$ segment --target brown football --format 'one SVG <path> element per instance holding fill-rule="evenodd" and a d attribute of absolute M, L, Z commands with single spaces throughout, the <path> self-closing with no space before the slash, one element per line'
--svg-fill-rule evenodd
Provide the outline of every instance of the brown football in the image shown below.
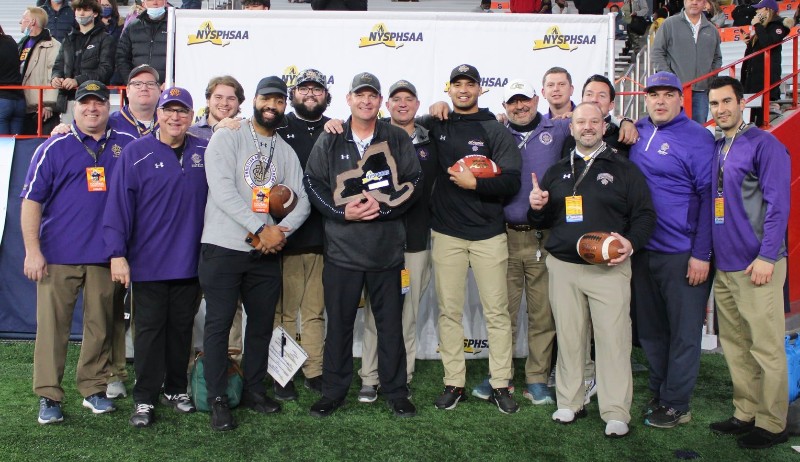
<path fill-rule="evenodd" d="M 622 247 L 621 241 L 609 233 L 600 231 L 587 233 L 580 237 L 577 243 L 577 252 L 583 259 L 589 263 L 596 264 L 602 264 L 607 263 L 611 260 L 617 258 L 621 255 L 619 251 Z"/>
<path fill-rule="evenodd" d="M 465 156 L 461 160 L 456 162 L 451 168 L 451 170 L 458 172 L 464 171 L 459 161 L 463 161 L 466 166 L 476 178 L 491 178 L 500 175 L 501 170 L 494 161 L 483 155 L 474 154 Z"/>
<path fill-rule="evenodd" d="M 279 220 L 284 218 L 292 211 L 293 211 L 298 201 L 297 196 L 292 189 L 287 186 L 282 184 L 279 184 L 271 188 L 269 199 L 269 212 L 275 219 Z"/>

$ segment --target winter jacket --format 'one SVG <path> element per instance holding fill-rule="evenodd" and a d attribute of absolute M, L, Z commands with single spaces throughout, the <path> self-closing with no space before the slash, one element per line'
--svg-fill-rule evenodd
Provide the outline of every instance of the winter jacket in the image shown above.
<path fill-rule="evenodd" d="M 757 52 L 782 41 L 790 34 L 790 28 L 795 24 L 792 18 L 776 17 L 765 26 L 759 23 L 754 26 L 755 32 L 755 38 L 749 41 L 744 56 Z M 743 64 L 741 78 L 746 93 L 756 93 L 764 90 L 764 53 L 748 60 Z M 782 45 L 778 45 L 770 51 L 770 83 L 774 83 L 780 80 L 782 74 L 781 57 Z M 774 101 L 780 98 L 780 85 L 770 90 L 770 100 Z"/>
<path fill-rule="evenodd" d="M 48 30 L 44 29 L 37 37 L 25 37 L 19 42 L 20 60 L 23 53 L 27 54 L 26 62 L 23 66 L 24 72 L 22 85 L 39 86 L 50 85 L 54 64 L 62 43 L 51 37 Z M 38 112 L 39 90 L 25 90 L 27 113 Z M 43 104 L 48 107 L 55 107 L 59 90 L 52 89 L 43 91 Z M 27 50 L 28 41 L 32 39 L 34 44 Z"/>
<path fill-rule="evenodd" d="M 159 83 L 163 83 L 166 78 L 167 28 L 167 13 L 157 20 L 151 19 L 145 11 L 122 32 L 116 51 L 116 61 L 117 71 L 121 79 L 126 79 L 131 70 L 135 67 L 142 64 L 148 64 L 157 70 L 160 78 Z"/>
<path fill-rule="evenodd" d="M 100 19 L 96 19 L 93 28 L 84 35 L 76 26 L 62 44 L 54 65 L 52 78 L 74 78 L 79 85 L 88 80 L 97 80 L 109 85 L 114 66 L 115 43 L 112 38 L 106 33 L 104 25 Z M 59 97 L 67 97 L 73 100 L 75 91 L 60 90 Z"/>
<path fill-rule="evenodd" d="M 52 35 L 52 37 L 62 42 L 70 32 L 75 24 L 75 19 L 74 10 L 65 1 L 57 12 L 48 2 L 41 7 L 47 12 L 48 18 L 47 27 Z"/>

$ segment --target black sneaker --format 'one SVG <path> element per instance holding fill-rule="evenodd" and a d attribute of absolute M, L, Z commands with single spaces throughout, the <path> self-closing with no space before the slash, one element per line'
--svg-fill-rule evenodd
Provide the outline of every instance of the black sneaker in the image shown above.
<path fill-rule="evenodd" d="M 645 425 L 657 428 L 674 428 L 680 424 L 684 424 L 691 421 L 691 411 L 681 411 L 665 406 L 661 406 L 646 417 L 644 421 Z"/>
<path fill-rule="evenodd" d="M 406 384 L 407 394 L 406 398 L 409 399 L 413 398 L 412 397 L 412 390 L 410 386 L 410 384 Z"/>
<path fill-rule="evenodd" d="M 318 376 L 304 379 L 304 387 L 320 395 L 322 394 L 322 376 L 320 375 Z"/>
<path fill-rule="evenodd" d="M 192 413 L 196 411 L 196 408 L 187 394 L 184 393 L 171 395 L 166 393 L 164 393 L 161 398 L 161 404 L 172 407 L 179 413 Z"/>
<path fill-rule="evenodd" d="M 644 408 L 642 415 L 645 417 L 649 415 L 660 407 L 660 398 L 654 395 L 647 403 Z"/>
<path fill-rule="evenodd" d="M 778 433 L 773 433 L 758 427 L 754 427 L 752 431 L 743 436 L 738 438 L 737 443 L 739 447 L 747 449 L 765 449 L 788 441 L 788 435 L 786 431 Z"/>
<path fill-rule="evenodd" d="M 449 410 L 455 409 L 459 401 L 467 401 L 467 396 L 463 387 L 449 386 L 445 386 L 443 393 L 435 400 L 435 405 L 438 409 Z"/>
<path fill-rule="evenodd" d="M 288 381 L 285 387 L 281 387 L 278 382 L 274 382 L 273 387 L 276 400 L 285 401 L 293 401 L 298 399 L 298 395 L 293 381 Z"/>
<path fill-rule="evenodd" d="M 364 384 L 361 388 L 358 395 L 358 401 L 364 403 L 371 403 L 377 401 L 379 385 L 368 385 Z"/>
<path fill-rule="evenodd" d="M 335 399 L 331 399 L 324 396 L 310 407 L 310 415 L 316 417 L 321 418 L 330 416 L 335 410 L 342 406 L 344 402 L 344 398 Z"/>
<path fill-rule="evenodd" d="M 260 393 L 249 391 L 244 391 L 240 406 L 246 407 L 254 411 L 265 414 L 277 413 L 281 411 L 281 405 L 269 397 L 264 393 Z"/>
<path fill-rule="evenodd" d="M 709 426 L 712 431 L 719 433 L 733 435 L 737 435 L 747 433 L 753 430 L 755 426 L 755 422 L 754 420 L 747 422 L 738 419 L 734 417 L 731 417 L 724 421 L 714 422 Z"/>
<path fill-rule="evenodd" d="M 210 424 L 212 429 L 216 431 L 229 431 L 235 429 L 237 425 L 229 408 L 227 397 L 216 397 L 211 403 L 211 419 Z"/>
<path fill-rule="evenodd" d="M 413 403 L 407 398 L 398 398 L 387 402 L 388 406 L 393 410 L 394 416 L 402 418 L 408 417 L 412 417 L 416 416 L 416 409 Z"/>
<path fill-rule="evenodd" d="M 501 413 L 510 414 L 516 413 L 519 409 L 519 405 L 515 402 L 511 396 L 508 387 L 502 388 L 494 388 L 491 395 L 488 400 L 491 403 L 496 404 Z"/>
<path fill-rule="evenodd" d="M 129 420 L 130 425 L 139 428 L 148 427 L 155 421 L 154 412 L 154 406 L 149 404 L 141 403 L 137 403 L 134 408 L 134 412 Z"/>

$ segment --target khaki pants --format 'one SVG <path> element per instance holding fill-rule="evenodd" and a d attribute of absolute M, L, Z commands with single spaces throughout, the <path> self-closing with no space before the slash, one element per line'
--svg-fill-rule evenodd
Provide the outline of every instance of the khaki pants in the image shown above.
<path fill-rule="evenodd" d="M 598 399 L 601 416 L 604 421 L 615 420 L 629 422 L 632 397 L 631 346 L 631 321 L 629 316 L 631 267 L 629 259 L 615 268 L 604 265 L 583 265 L 564 262 L 550 255 L 546 260 L 549 276 L 549 291 L 559 344 L 556 372 L 556 391 L 558 408 L 579 411 L 584 405 L 585 392 L 583 371 L 586 360 L 586 337 L 591 321 L 595 334 L 595 348 L 597 368 Z"/>
<path fill-rule="evenodd" d="M 37 330 L 34 357 L 33 391 L 37 395 L 61 402 L 65 396 L 61 383 L 64 373 L 67 350 L 73 313 L 79 290 L 83 287 L 83 339 L 77 366 L 76 380 L 79 393 L 85 397 L 105 390 L 110 371 L 111 334 L 112 330 L 115 292 L 121 290 L 119 285 L 112 282 L 109 268 L 95 265 L 47 265 L 47 274 L 37 285 Z"/>
<path fill-rule="evenodd" d="M 402 323 L 406 354 L 407 372 L 407 382 L 411 383 L 415 369 L 416 349 L 416 321 L 419 308 L 419 301 L 430 283 L 431 254 L 429 250 L 415 252 L 405 252 L 405 268 L 409 270 L 410 280 L 410 288 L 404 299 Z M 364 333 L 362 343 L 362 366 L 359 372 L 363 385 L 378 385 L 377 333 L 374 316 L 368 301 L 364 311 Z"/>
<path fill-rule="evenodd" d="M 507 387 L 512 375 L 512 350 L 511 325 L 508 307 L 507 276 L 508 254 L 507 235 L 503 234 L 480 241 L 468 241 L 433 231 L 432 236 L 432 256 L 440 314 L 438 324 L 440 347 L 444 370 L 444 385 L 449 386 L 465 387 L 466 371 L 464 352 L 464 330 L 462 325 L 467 273 L 468 267 L 472 268 L 478 288 L 488 335 L 490 382 L 493 388 Z"/>
<path fill-rule="evenodd" d="M 787 364 L 784 341 L 785 328 L 783 288 L 787 269 L 787 259 L 776 261 L 771 282 L 761 286 L 755 286 L 743 271 L 735 272 L 717 271 L 714 283 L 714 294 L 718 309 L 720 342 L 731 374 L 733 390 L 734 417 L 743 421 L 755 420 L 756 426 L 774 433 L 782 432 L 785 428 L 788 409 L 788 389 Z"/>
<path fill-rule="evenodd" d="M 284 254 L 282 261 L 283 269 L 283 288 L 282 297 L 276 308 L 274 326 L 283 325 L 289 335 L 297 339 L 297 315 L 300 314 L 301 322 L 301 345 L 309 356 L 303 366 L 303 373 L 308 379 L 322 375 L 322 362 L 325 333 L 325 309 L 322 282 L 323 258 L 322 254 L 314 253 L 303 253 L 301 254 Z"/>

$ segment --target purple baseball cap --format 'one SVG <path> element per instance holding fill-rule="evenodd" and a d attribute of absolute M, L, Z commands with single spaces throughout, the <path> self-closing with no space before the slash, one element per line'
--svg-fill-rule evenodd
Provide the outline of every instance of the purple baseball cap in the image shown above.
<path fill-rule="evenodd" d="M 752 6 L 756 9 L 764 8 L 768 8 L 776 12 L 780 11 L 779 10 L 779 7 L 776 1 L 777 0 L 761 0 L 760 2 Z"/>
<path fill-rule="evenodd" d="M 172 87 L 167 89 L 161 94 L 158 107 L 161 108 L 170 103 L 175 102 L 179 103 L 189 109 L 193 109 L 193 100 L 188 90 L 180 87 Z"/>
<path fill-rule="evenodd" d="M 648 92 L 653 88 L 666 87 L 674 88 L 681 92 L 683 91 L 682 83 L 676 75 L 666 71 L 662 71 L 651 75 L 647 78 L 645 91 Z"/>

